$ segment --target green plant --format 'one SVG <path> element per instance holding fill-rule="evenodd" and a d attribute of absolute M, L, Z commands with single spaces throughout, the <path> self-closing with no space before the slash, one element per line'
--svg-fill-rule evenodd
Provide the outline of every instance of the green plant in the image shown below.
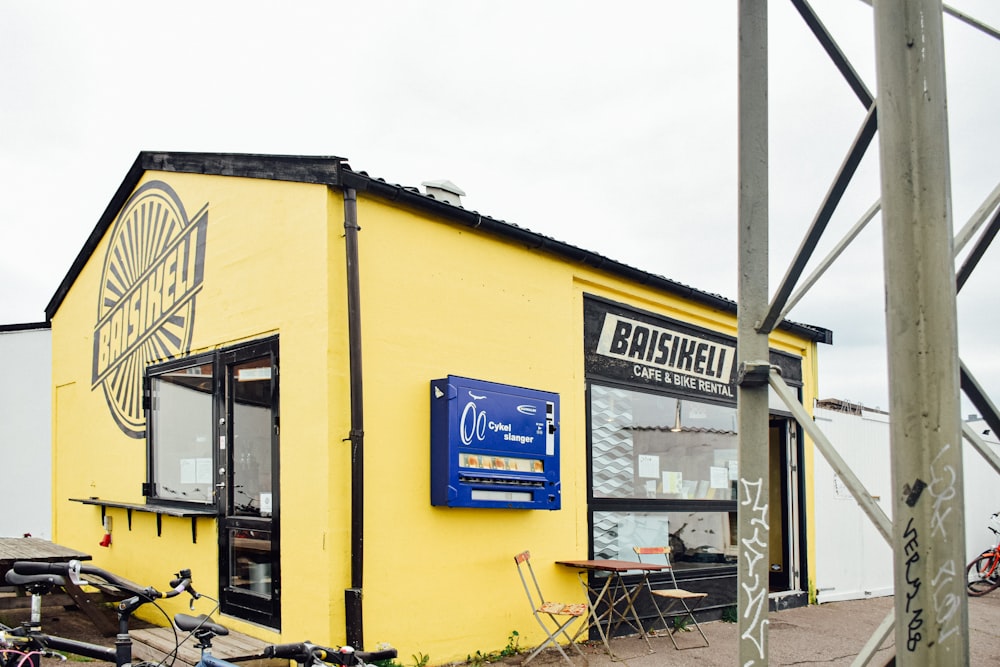
<path fill-rule="evenodd" d="M 472 667 L 481 667 L 486 664 L 497 661 L 504 658 L 516 655 L 521 651 L 518 645 L 519 639 L 519 631 L 513 630 L 509 636 L 507 644 L 502 650 L 486 653 L 477 650 L 474 654 L 469 654 L 466 659 L 466 663 Z M 416 667 L 424 667 L 420 665 Z"/>
<path fill-rule="evenodd" d="M 519 648 L 518 644 L 519 640 L 519 632 L 514 629 L 508 637 L 508 642 L 504 649 L 500 651 L 500 656 L 505 657 L 516 655 L 519 653 Z"/>
<path fill-rule="evenodd" d="M 418 653 L 411 656 L 414 660 L 414 667 L 426 667 L 429 662 L 429 655 L 425 654 L 419 651 Z"/>
<path fill-rule="evenodd" d="M 732 606 L 727 607 L 722 610 L 721 621 L 729 623 L 734 623 L 738 622 L 738 618 L 737 607 L 734 605 L 730 605 Z"/>
<path fill-rule="evenodd" d="M 473 667 L 480 667 L 488 662 L 488 655 L 483 654 L 481 651 L 477 650 L 474 654 L 468 654 L 465 662 Z"/>
<path fill-rule="evenodd" d="M 674 616 L 672 620 L 673 630 L 675 632 L 683 631 L 684 632 L 690 632 L 691 630 L 688 626 L 690 625 L 690 621 L 688 617 Z"/>

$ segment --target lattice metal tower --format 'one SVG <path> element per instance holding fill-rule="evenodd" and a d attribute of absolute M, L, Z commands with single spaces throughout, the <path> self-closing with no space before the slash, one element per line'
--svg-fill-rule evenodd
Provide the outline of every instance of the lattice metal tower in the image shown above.
<path fill-rule="evenodd" d="M 867 111 L 850 150 L 784 278 L 770 301 L 768 285 L 768 131 L 767 0 L 741 0 L 739 4 L 739 261 L 738 316 L 740 472 L 739 519 L 739 665 L 768 664 L 768 389 L 773 388 L 893 549 L 895 606 L 854 663 L 866 664 L 889 635 L 894 632 L 897 665 L 964 665 L 969 663 L 961 448 L 963 435 L 999 473 L 1000 461 L 977 435 L 961 423 L 960 389 L 965 393 L 995 432 L 1000 432 L 999 413 L 958 357 L 956 294 L 1000 227 L 1000 185 L 957 235 L 953 235 L 944 57 L 943 22 L 945 13 L 997 38 L 997 31 L 935 0 L 873 0 L 877 95 L 872 95 L 805 0 L 791 0 Z M 768 334 L 859 230 L 882 209 L 891 428 L 893 522 L 878 506 L 768 361 Z M 881 198 L 794 295 L 802 273 L 861 159 L 877 135 L 881 169 Z M 992 211 L 993 215 L 962 267 L 955 269 L 956 254 L 981 231 Z"/>

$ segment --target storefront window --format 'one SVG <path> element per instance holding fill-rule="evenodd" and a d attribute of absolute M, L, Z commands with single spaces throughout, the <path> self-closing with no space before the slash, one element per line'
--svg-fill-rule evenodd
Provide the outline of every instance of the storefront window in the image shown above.
<path fill-rule="evenodd" d="M 593 475 L 593 494 L 595 498 L 632 498 L 702 500 L 734 500 L 737 474 L 736 408 L 593 384 L 591 392 L 591 424 Z"/>
<path fill-rule="evenodd" d="M 672 546 L 673 560 L 678 570 L 730 567 L 736 563 L 736 497 L 738 440 L 735 407 L 592 383 L 590 391 L 593 550 L 595 558 L 634 559 L 633 546 Z"/>

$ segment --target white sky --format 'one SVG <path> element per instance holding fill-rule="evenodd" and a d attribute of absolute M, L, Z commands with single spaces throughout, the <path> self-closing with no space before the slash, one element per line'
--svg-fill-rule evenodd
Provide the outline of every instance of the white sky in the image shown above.
<path fill-rule="evenodd" d="M 735 299 L 737 251 L 737 50 L 736 2 L 522 0 L 233 2 L 180 0 L 166 3 L 0 0 L 0 324 L 42 321 L 46 305 L 140 150 L 336 155 L 348 158 L 352 167 L 406 186 L 447 178 L 467 192 L 464 206 L 712 293 Z M 770 1 L 770 289 L 775 290 L 863 120 L 864 110 L 788 1 Z M 820 395 L 888 407 L 879 217 L 789 316 L 793 320 L 833 329 L 834 345 L 820 348 Z M 954 228 L 958 229 L 999 182 L 1000 41 L 945 16 Z M 992 341 L 998 327 L 996 251 L 989 252 L 958 298 L 961 357 L 990 394 L 1000 402 L 1000 361 Z M 813 0 L 812 6 L 875 94 L 873 10 L 859 0 Z M 878 197 L 877 137 L 820 246 L 821 258 Z M 954 0 L 950 5 L 1000 28 L 1000 4 L 994 0 Z"/>

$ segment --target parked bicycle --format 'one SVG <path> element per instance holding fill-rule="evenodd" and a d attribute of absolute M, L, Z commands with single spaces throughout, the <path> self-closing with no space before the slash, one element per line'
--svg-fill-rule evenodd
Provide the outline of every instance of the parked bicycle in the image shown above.
<path fill-rule="evenodd" d="M 8 582 L 25 587 L 32 595 L 31 620 L 16 628 L 0 625 L 0 667 L 38 667 L 40 657 L 64 657 L 62 652 L 111 663 L 119 667 L 157 667 L 173 663 L 182 644 L 193 636 L 197 641 L 195 648 L 201 649 L 201 659 L 196 667 L 239 667 L 236 663 L 267 658 L 293 660 L 304 667 L 335 665 L 339 667 L 366 667 L 370 663 L 397 658 L 397 651 L 391 648 L 373 652 L 357 651 L 348 646 L 333 649 L 306 642 L 269 645 L 260 654 L 224 659 L 212 656 L 212 639 L 217 636 L 228 635 L 228 629 L 215 623 L 209 615 L 177 614 L 171 627 L 175 634 L 175 649 L 160 661 L 132 663 L 132 641 L 129 634 L 129 619 L 135 610 L 147 603 L 152 603 L 163 612 L 155 600 L 173 597 L 186 591 L 195 599 L 204 598 L 218 604 L 218 600 L 193 590 L 190 570 L 183 570 L 170 582 L 171 590 L 161 593 L 152 587 L 142 587 L 105 570 L 73 561 L 69 563 L 19 562 L 15 563 L 6 576 Z M 96 583 L 103 588 L 111 588 L 131 595 L 117 604 L 119 627 L 114 648 L 82 642 L 43 633 L 41 622 L 41 596 L 52 588 L 65 585 L 67 579 L 77 585 Z M 177 633 L 178 629 L 187 634 L 181 639 Z M 86 575 L 90 581 L 84 581 L 80 575 Z"/>
<path fill-rule="evenodd" d="M 304 642 L 268 645 L 258 654 L 223 659 L 212 655 L 212 641 L 214 637 L 228 635 L 228 629 L 215 623 L 208 615 L 193 616 L 185 614 L 178 614 L 173 618 L 177 627 L 195 637 L 198 642 L 195 647 L 201 649 L 201 659 L 195 667 L 240 667 L 236 663 L 264 659 L 277 659 L 292 660 L 304 667 L 332 665 L 347 667 L 365 667 L 371 663 L 384 660 L 391 660 L 397 657 L 397 649 L 391 648 L 371 652 L 357 651 L 348 645 L 335 649 Z"/>
<path fill-rule="evenodd" d="M 967 579 L 967 595 L 976 597 L 984 595 L 1000 586 L 1000 512 L 991 515 L 987 528 L 997 537 L 993 547 L 983 552 L 969 563 L 966 569 Z"/>
<path fill-rule="evenodd" d="M 191 570 L 181 570 L 170 583 L 170 590 L 162 593 L 151 586 L 144 587 L 105 570 L 75 561 L 52 563 L 16 561 L 6 576 L 6 582 L 25 587 L 32 595 L 32 608 L 30 620 L 16 628 L 2 627 L 3 645 L 0 654 L 4 656 L 1 667 L 37 667 L 39 657 L 68 653 L 96 660 L 115 663 L 117 667 L 138 666 L 144 663 L 132 663 L 132 642 L 129 632 L 129 621 L 136 609 L 151 602 L 169 618 L 156 601 L 188 592 L 194 600 L 201 596 L 191 587 Z M 102 646 L 47 634 L 42 631 L 41 614 L 41 595 L 54 586 L 65 586 L 67 580 L 78 586 L 92 584 L 128 596 L 117 603 L 118 630 L 114 647 Z"/>

